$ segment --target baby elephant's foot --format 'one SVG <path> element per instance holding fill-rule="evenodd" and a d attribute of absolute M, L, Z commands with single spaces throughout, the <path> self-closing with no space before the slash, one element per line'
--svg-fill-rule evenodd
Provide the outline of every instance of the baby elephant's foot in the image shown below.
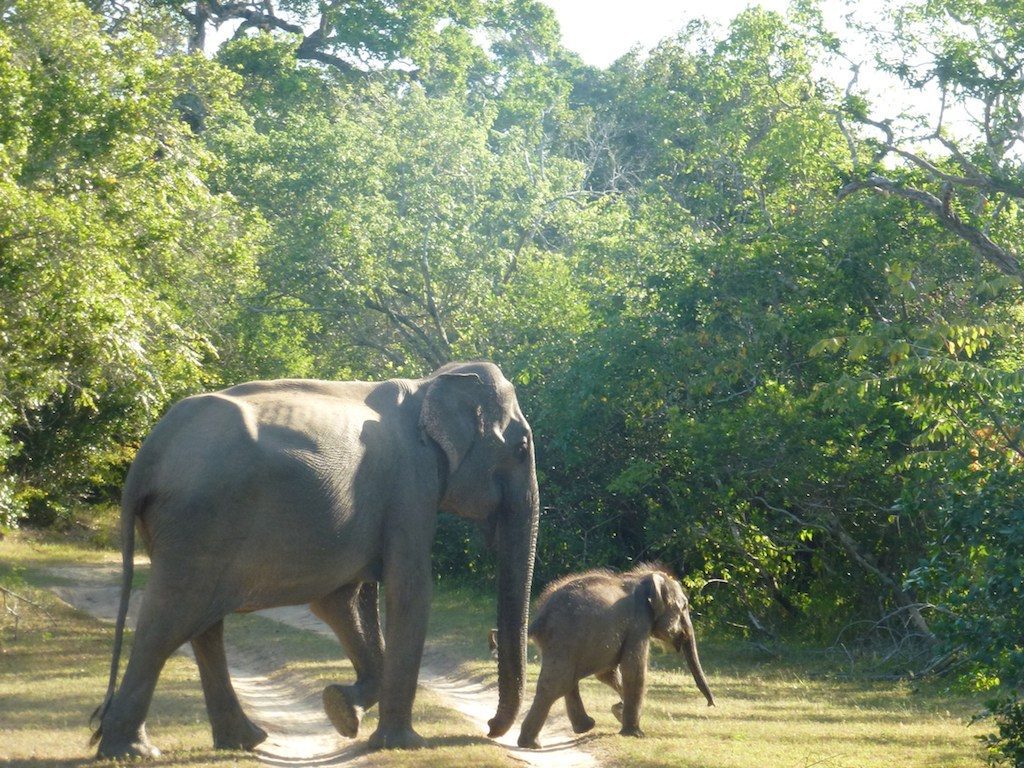
<path fill-rule="evenodd" d="M 634 737 L 637 738 L 644 738 L 645 734 L 639 726 L 628 727 L 624 726 L 620 731 L 621 735 Z"/>
<path fill-rule="evenodd" d="M 591 731 L 595 726 L 595 720 L 588 716 L 572 723 L 574 733 L 581 734 Z"/>

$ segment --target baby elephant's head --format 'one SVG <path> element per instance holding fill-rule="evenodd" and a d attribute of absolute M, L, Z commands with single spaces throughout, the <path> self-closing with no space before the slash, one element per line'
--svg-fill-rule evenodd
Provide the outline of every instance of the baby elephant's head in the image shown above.
<path fill-rule="evenodd" d="M 653 570 L 642 578 L 638 586 L 651 609 L 652 621 L 651 635 L 656 638 L 674 647 L 676 651 L 684 653 L 698 688 L 705 696 L 710 707 L 715 705 L 714 699 L 701 666 L 698 654 L 693 626 L 690 618 L 688 597 L 679 582 L 665 571 Z"/>

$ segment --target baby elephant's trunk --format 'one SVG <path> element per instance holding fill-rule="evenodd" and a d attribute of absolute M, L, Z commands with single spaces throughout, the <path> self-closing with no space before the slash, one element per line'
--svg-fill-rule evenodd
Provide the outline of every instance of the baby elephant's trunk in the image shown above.
<path fill-rule="evenodd" d="M 699 657 L 693 628 L 688 616 L 684 616 L 684 622 L 687 630 L 680 649 L 684 654 L 693 677 L 698 688 L 705 697 L 709 706 L 715 706 L 715 701 L 702 668 Z"/>

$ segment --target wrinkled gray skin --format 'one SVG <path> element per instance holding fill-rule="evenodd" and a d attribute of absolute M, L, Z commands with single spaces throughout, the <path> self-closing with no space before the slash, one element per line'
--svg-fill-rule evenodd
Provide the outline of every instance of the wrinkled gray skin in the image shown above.
<path fill-rule="evenodd" d="M 425 743 L 412 727 L 412 710 L 431 597 L 431 548 L 439 508 L 479 522 L 498 559 L 499 702 L 489 735 L 502 735 L 513 725 L 522 699 L 528 605 L 539 509 L 531 431 L 517 403 L 513 387 L 491 363 L 448 364 L 425 379 L 374 383 L 289 380 L 255 382 L 185 399 L 169 411 L 142 446 L 128 474 L 122 501 L 124 578 L 108 694 L 99 709 L 99 757 L 158 756 L 146 735 L 144 721 L 159 674 L 168 656 L 185 641 L 193 644 L 216 747 L 251 749 L 267 737 L 242 711 L 228 676 L 222 633 L 226 614 L 304 602 L 335 631 L 358 672 L 354 686 L 330 686 L 324 696 L 331 719 L 354 736 L 363 710 L 380 700 L 379 725 L 369 741 L 371 748 L 417 747 Z M 153 561 L 132 650 L 120 689 L 114 691 L 132 570 L 135 521 Z M 389 621 L 382 636 L 377 613 L 377 581 L 381 582 Z"/>
<path fill-rule="evenodd" d="M 657 566 L 643 565 L 623 574 L 601 570 L 568 576 L 548 586 L 539 599 L 529 635 L 541 651 L 542 663 L 534 701 L 523 722 L 518 742 L 520 747 L 539 748 L 537 737 L 555 700 L 564 696 L 568 715 L 575 733 L 584 733 L 594 728 L 594 720 L 588 716 L 580 696 L 578 681 L 592 674 L 615 690 L 622 700 L 612 708 L 622 725 L 620 734 L 643 737 L 639 724 L 651 636 L 684 653 L 697 685 L 711 707 L 715 703 L 700 664 L 686 596 L 678 581 Z M 500 653 L 501 638 L 496 639 Z"/>

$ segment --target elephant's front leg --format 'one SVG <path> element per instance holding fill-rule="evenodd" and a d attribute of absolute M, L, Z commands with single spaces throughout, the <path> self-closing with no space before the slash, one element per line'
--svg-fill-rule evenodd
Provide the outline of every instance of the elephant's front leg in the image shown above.
<path fill-rule="evenodd" d="M 620 663 L 622 694 L 622 714 L 620 734 L 642 738 L 644 734 L 640 726 L 640 716 L 645 690 L 645 681 L 648 662 L 649 646 L 649 639 L 646 637 L 627 648 Z"/>
<path fill-rule="evenodd" d="M 432 580 L 429 545 L 433 538 L 432 530 L 413 537 L 407 546 L 392 546 L 386 559 L 383 579 L 387 614 L 384 662 L 378 727 L 369 740 L 370 749 L 395 748 L 422 748 L 427 742 L 412 729 L 412 710 L 427 627 L 432 589 Z"/>
<path fill-rule="evenodd" d="M 377 582 L 366 582 L 343 586 L 333 593 L 310 604 L 312 612 L 330 626 L 342 644 L 356 672 L 357 678 L 353 685 L 329 685 L 322 691 L 325 711 L 335 728 L 344 736 L 353 738 L 357 735 L 363 714 L 378 702 L 383 669 L 384 643 L 379 621 Z"/>

